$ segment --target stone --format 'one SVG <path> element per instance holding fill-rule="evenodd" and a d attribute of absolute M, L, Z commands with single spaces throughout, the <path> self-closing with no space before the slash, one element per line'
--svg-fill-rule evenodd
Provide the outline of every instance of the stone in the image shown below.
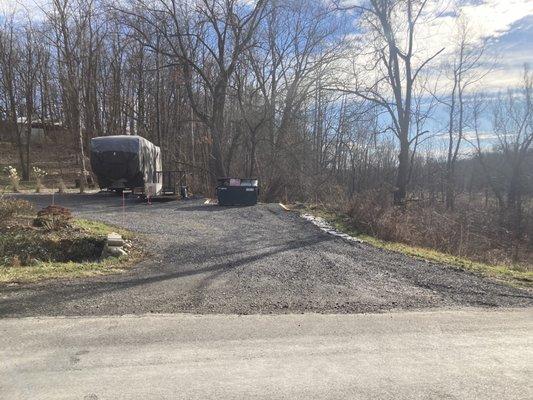
<path fill-rule="evenodd" d="M 127 252 L 120 246 L 111 246 L 107 244 L 106 244 L 103 249 L 101 257 L 103 258 L 112 257 L 118 257 L 122 256 L 127 255 Z"/>
<path fill-rule="evenodd" d="M 107 234 L 107 242 L 108 246 L 122 247 L 124 244 L 124 240 L 121 235 L 118 234 L 114 232 Z"/>

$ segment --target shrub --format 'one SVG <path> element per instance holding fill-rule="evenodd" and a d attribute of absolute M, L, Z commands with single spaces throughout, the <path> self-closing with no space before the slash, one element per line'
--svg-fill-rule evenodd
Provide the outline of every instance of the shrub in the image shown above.
<path fill-rule="evenodd" d="M 501 228 L 500 215 L 494 210 L 466 201 L 458 199 L 455 211 L 446 210 L 443 204 L 428 204 L 421 201 L 412 201 L 401 207 L 392 206 L 389 193 L 382 191 L 369 191 L 354 197 L 343 210 L 348 216 L 348 223 L 358 231 L 385 240 L 434 249 L 458 256 L 468 257 L 478 261 L 493 263 L 510 263 L 517 261 L 528 265 L 531 261 L 532 255 L 527 243 L 528 237 L 518 241 L 509 231 Z M 519 249 L 518 260 L 514 253 Z"/>
<path fill-rule="evenodd" d="M 58 184 L 58 192 L 61 193 L 65 193 L 67 189 L 67 188 L 63 179 L 61 178 L 60 177 Z"/>
<path fill-rule="evenodd" d="M 16 217 L 26 215 L 32 213 L 33 207 L 31 203 L 25 200 L 0 198 L 0 226 L 4 226 L 11 221 Z"/>
<path fill-rule="evenodd" d="M 15 167 L 9 166 L 8 166 L 4 168 L 4 172 L 8 177 L 10 181 L 12 188 L 15 193 L 19 192 L 20 186 L 20 177 L 18 174 L 18 172 Z"/>
<path fill-rule="evenodd" d="M 0 234 L 0 254 L 4 255 L 0 259 L 0 265 L 15 267 L 20 266 L 25 266 L 34 264 L 37 260 L 44 261 L 51 261 L 66 262 L 70 261 L 79 262 L 96 260 L 100 257 L 106 241 L 105 238 L 98 237 L 71 235 L 69 231 L 58 237 L 56 233 L 52 235 L 43 234 L 43 232 L 27 230 L 14 234 Z"/>
<path fill-rule="evenodd" d="M 35 166 L 34 166 L 32 170 L 34 178 L 35 178 L 36 182 L 36 190 L 35 188 L 36 193 L 40 193 L 40 192 L 43 187 L 43 183 L 42 182 L 43 178 L 47 175 L 46 171 Z"/>
<path fill-rule="evenodd" d="M 56 230 L 70 226 L 70 222 L 72 218 L 72 215 L 69 209 L 67 208 L 55 205 L 51 205 L 37 212 L 37 216 L 34 220 L 34 226 L 43 227 L 49 230 Z"/>

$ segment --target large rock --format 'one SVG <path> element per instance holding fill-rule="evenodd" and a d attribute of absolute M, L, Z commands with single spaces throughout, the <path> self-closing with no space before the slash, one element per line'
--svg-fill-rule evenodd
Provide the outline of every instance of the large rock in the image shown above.
<path fill-rule="evenodd" d="M 111 257 L 118 257 L 126 255 L 127 253 L 123 248 L 125 242 L 121 235 L 114 232 L 107 235 L 107 240 L 102 252 L 102 258 Z"/>
<path fill-rule="evenodd" d="M 122 256 L 127 255 L 127 252 L 120 246 L 110 246 L 106 244 L 103 249 L 102 254 L 102 258 L 113 257 L 118 257 Z"/>

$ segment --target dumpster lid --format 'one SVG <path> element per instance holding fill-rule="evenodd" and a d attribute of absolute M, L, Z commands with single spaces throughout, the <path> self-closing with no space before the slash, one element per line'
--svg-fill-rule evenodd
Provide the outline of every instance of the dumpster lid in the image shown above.
<path fill-rule="evenodd" d="M 256 178 L 239 178 L 229 177 L 225 177 L 223 178 L 219 178 L 218 181 L 218 185 L 221 186 L 229 186 L 238 187 L 242 186 L 253 187 L 257 187 L 258 185 L 258 179 Z"/>

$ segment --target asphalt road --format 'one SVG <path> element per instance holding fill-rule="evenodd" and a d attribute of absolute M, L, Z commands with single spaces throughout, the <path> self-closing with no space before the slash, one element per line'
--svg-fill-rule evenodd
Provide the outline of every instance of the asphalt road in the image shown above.
<path fill-rule="evenodd" d="M 68 399 L 299 399 L 463 399 L 533 399 L 533 310 L 481 311 L 408 312 L 384 314 L 328 315 L 312 314 L 267 316 L 179 315 L 1 319 L 0 325 L 0 397 L 8 400 L 27 399 L 53 400 Z"/>
<path fill-rule="evenodd" d="M 444 265 L 426 262 L 359 243 L 352 243 L 325 233 L 295 213 L 284 211 L 278 204 L 260 204 L 256 206 L 230 208 L 204 204 L 199 200 L 153 204 L 149 206 L 128 198 L 123 211 L 120 197 L 100 194 L 86 195 L 71 195 L 55 196 L 54 202 L 69 207 L 79 216 L 101 220 L 140 232 L 145 246 L 152 255 L 125 274 L 76 280 L 51 281 L 30 285 L 0 286 L 0 317 L 15 316 L 72 315 L 111 315 L 178 312 L 239 314 L 316 312 L 323 313 L 354 313 L 399 310 L 456 309 L 464 307 L 483 307 L 492 308 L 533 306 L 532 291 L 521 290 Z M 51 195 L 23 196 L 43 207 L 51 202 Z"/>

